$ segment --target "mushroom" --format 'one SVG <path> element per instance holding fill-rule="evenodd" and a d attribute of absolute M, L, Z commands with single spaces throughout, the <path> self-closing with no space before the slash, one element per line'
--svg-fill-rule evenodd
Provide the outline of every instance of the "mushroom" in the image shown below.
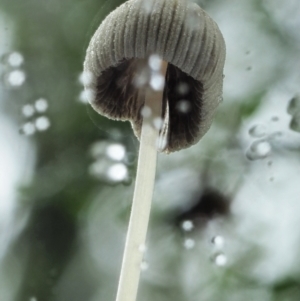
<path fill-rule="evenodd" d="M 104 20 L 93 36 L 88 47 L 84 64 L 84 70 L 87 80 L 85 86 L 92 107 L 99 113 L 112 119 L 131 122 L 135 134 L 140 140 L 140 147 L 134 195 L 117 296 L 117 301 L 132 301 L 136 299 L 141 264 L 143 255 L 138 248 L 145 243 L 155 177 L 157 150 L 168 154 L 196 144 L 208 130 L 212 122 L 216 109 L 222 98 L 223 72 L 225 57 L 225 43 L 217 24 L 197 5 L 187 0 L 129 0 L 110 13 Z"/>

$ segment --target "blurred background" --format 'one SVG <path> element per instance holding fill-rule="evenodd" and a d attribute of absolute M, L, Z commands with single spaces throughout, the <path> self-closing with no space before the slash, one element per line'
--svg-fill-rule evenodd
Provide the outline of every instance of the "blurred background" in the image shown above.
<path fill-rule="evenodd" d="M 198 2 L 218 23 L 227 45 L 223 100 L 211 129 L 198 144 L 188 149 L 169 155 L 159 155 L 157 174 L 150 225 L 144 259 L 138 300 L 173 301 L 251 301 L 300 301 L 300 48 L 300 2 L 296 0 L 204 0 Z M 107 301 L 115 298 L 133 191 L 139 144 L 133 134 L 129 123 L 111 121 L 96 114 L 87 103 L 83 85 L 82 67 L 86 48 L 93 33 L 107 14 L 123 2 L 119 0 L 0 0 L 0 301 Z"/>

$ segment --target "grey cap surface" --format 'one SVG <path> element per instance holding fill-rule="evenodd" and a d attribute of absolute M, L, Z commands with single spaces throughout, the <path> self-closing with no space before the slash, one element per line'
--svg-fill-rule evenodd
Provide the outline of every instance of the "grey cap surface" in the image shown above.
<path fill-rule="evenodd" d="M 225 43 L 222 35 L 216 23 L 197 5 L 187 0 L 129 0 L 109 14 L 100 25 L 92 38 L 88 47 L 84 64 L 84 72 L 89 75 L 89 79 L 86 83 L 86 88 L 90 93 L 90 103 L 97 112 L 112 119 L 131 121 L 135 134 L 139 137 L 141 129 L 142 117 L 140 111 L 144 104 L 139 101 L 138 92 L 138 87 L 134 84 L 136 72 L 141 66 L 141 61 L 154 54 L 158 56 L 169 63 L 167 71 L 164 92 L 164 102 L 163 115 L 168 114 L 168 137 L 165 152 L 171 152 L 186 148 L 198 142 L 207 131 L 211 125 L 216 109 L 222 98 L 223 76 L 223 71 L 225 59 Z"/>

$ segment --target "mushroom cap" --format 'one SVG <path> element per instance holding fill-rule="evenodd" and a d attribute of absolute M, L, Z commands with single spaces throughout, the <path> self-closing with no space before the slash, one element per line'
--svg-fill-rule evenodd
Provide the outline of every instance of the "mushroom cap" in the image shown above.
<path fill-rule="evenodd" d="M 210 127 L 217 107 L 222 100 L 223 72 L 226 51 L 223 37 L 216 23 L 198 5 L 187 0 L 129 0 L 110 13 L 104 20 L 96 31 L 89 44 L 84 64 L 84 71 L 88 76 L 85 86 L 90 96 L 89 101 L 94 109 L 100 114 L 116 120 L 130 120 L 136 136 L 140 137 L 142 121 L 141 110 L 143 106 L 138 96 L 139 88 L 135 83 L 137 71 L 143 67 L 143 62 L 153 54 L 157 55 L 163 60 L 169 62 L 163 95 L 163 118 L 168 119 L 168 131 L 167 144 L 164 152 L 169 153 L 188 147 L 198 142 Z"/>

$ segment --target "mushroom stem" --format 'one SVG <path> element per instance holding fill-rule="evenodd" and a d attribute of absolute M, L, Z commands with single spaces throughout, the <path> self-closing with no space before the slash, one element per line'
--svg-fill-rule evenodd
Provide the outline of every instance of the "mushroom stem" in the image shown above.
<path fill-rule="evenodd" d="M 150 88 L 146 88 L 145 95 L 145 107 L 149 108 L 151 113 L 150 117 L 144 116 L 141 132 L 140 145 L 136 180 L 129 225 L 126 240 L 118 288 L 116 301 L 135 301 L 136 299 L 143 255 L 145 248 L 146 235 L 148 226 L 155 178 L 157 155 L 157 144 L 159 137 L 160 129 L 153 124 L 155 118 L 161 118 L 162 112 L 163 89 L 159 91 L 155 91 Z M 168 64 L 167 62 L 162 61 L 160 75 L 165 77 Z"/>

